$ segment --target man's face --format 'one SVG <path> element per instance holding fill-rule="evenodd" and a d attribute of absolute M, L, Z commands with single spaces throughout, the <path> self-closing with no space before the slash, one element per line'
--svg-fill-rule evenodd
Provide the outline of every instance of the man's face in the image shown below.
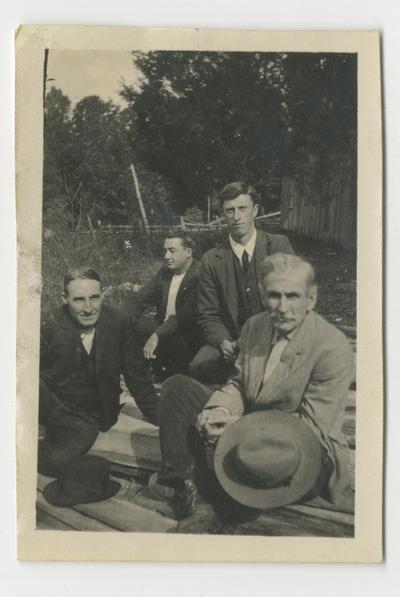
<path fill-rule="evenodd" d="M 181 238 L 167 238 L 164 243 L 164 259 L 166 267 L 172 271 L 180 272 L 188 262 L 192 255 L 192 250 L 184 246 Z"/>
<path fill-rule="evenodd" d="M 264 302 L 270 314 L 271 319 L 276 330 L 282 334 L 286 334 L 297 329 L 303 321 L 307 313 L 314 308 L 316 301 L 316 288 L 308 288 L 303 272 L 287 275 L 278 274 L 271 272 L 268 276 L 266 282 L 266 287 L 264 293 Z"/>
<path fill-rule="evenodd" d="M 83 327 L 90 327 L 96 324 L 100 316 L 103 298 L 100 284 L 97 280 L 85 279 L 75 279 L 68 283 L 66 294 L 63 297 L 63 301 L 68 307 L 70 315 Z"/>
<path fill-rule="evenodd" d="M 230 233 L 234 240 L 239 240 L 253 231 L 255 218 L 257 215 L 259 206 L 254 204 L 250 196 L 246 194 L 242 194 L 234 199 L 224 201 L 223 206 L 223 214 L 227 223 Z"/>

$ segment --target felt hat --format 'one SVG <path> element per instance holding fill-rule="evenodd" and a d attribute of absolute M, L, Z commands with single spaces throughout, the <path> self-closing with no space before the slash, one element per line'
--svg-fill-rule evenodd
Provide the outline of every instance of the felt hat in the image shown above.
<path fill-rule="evenodd" d="M 321 466 L 321 449 L 319 441 L 308 425 L 292 414 L 280 411 L 270 410 L 246 415 L 228 427 L 221 436 L 217 444 L 214 457 L 214 467 L 217 478 L 224 489 L 234 500 L 246 506 L 261 509 L 273 508 L 293 503 L 303 497 L 315 485 Z"/>
<path fill-rule="evenodd" d="M 108 498 L 116 494 L 119 490 L 121 486 L 117 481 L 110 480 L 110 465 L 108 461 L 96 456 L 86 455 L 78 458 L 62 469 L 57 480 L 51 482 L 44 488 L 44 496 L 48 502 L 56 506 L 69 506 L 86 503 L 97 502 Z"/>

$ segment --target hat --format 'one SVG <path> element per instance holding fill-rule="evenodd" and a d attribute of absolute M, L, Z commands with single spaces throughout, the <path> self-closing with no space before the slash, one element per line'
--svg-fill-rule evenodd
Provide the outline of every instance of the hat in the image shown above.
<path fill-rule="evenodd" d="M 238 502 L 246 506 L 261 509 L 273 508 L 293 503 L 305 495 L 315 485 L 321 466 L 321 448 L 317 438 L 307 424 L 291 414 L 275 410 L 252 413 L 243 417 L 226 429 L 217 443 L 214 459 L 214 467 L 217 478 L 225 491 Z"/>
<path fill-rule="evenodd" d="M 48 502 L 56 506 L 71 506 L 77 504 L 96 502 L 106 499 L 116 494 L 121 487 L 120 483 L 109 479 L 110 471 L 110 465 L 108 461 L 100 457 L 85 455 L 75 460 L 70 464 L 65 466 L 61 471 L 58 479 L 48 484 L 44 490 L 44 496 Z"/>

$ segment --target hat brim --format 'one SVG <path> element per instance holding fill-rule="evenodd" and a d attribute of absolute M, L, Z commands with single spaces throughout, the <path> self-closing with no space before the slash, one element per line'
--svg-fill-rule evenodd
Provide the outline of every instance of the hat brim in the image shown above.
<path fill-rule="evenodd" d="M 71 506 L 80 504 L 100 502 L 113 496 L 121 489 L 121 485 L 118 481 L 109 480 L 107 485 L 102 493 L 95 496 L 88 496 L 85 498 L 77 499 L 63 492 L 59 484 L 58 479 L 49 483 L 44 489 L 43 494 L 47 501 L 51 504 L 57 506 Z"/>
<path fill-rule="evenodd" d="M 225 491 L 234 499 L 243 505 L 258 509 L 270 509 L 296 502 L 304 496 L 313 486 L 317 480 L 321 465 L 321 448 L 317 438 L 307 424 L 290 414 L 278 411 L 264 411 L 246 415 L 226 429 L 217 443 L 214 459 L 214 467 L 217 478 Z M 243 439 L 256 430 L 267 433 L 273 428 L 275 434 L 287 435 L 297 444 L 300 456 L 300 462 L 295 472 L 288 483 L 280 487 L 265 488 L 252 486 L 240 476 L 235 463 L 235 451 L 237 446 Z"/>

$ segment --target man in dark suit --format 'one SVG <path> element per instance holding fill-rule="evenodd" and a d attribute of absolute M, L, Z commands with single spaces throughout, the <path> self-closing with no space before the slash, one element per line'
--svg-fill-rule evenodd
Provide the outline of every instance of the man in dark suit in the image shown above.
<path fill-rule="evenodd" d="M 233 364 L 237 355 L 237 342 L 242 326 L 249 317 L 260 313 L 263 309 L 259 287 L 261 263 L 268 255 L 279 252 L 290 254 L 294 252 L 286 236 L 270 234 L 255 228 L 255 219 L 259 210 L 257 193 L 253 187 L 244 182 L 234 182 L 224 187 L 219 196 L 230 236 L 222 246 L 210 250 L 203 257 L 198 299 L 199 323 L 206 343 L 195 357 L 190 366 L 190 375 L 204 383 L 224 383 L 233 370 Z"/>
<path fill-rule="evenodd" d="M 188 373 L 188 364 L 201 345 L 199 328 L 197 322 L 197 295 L 200 264 L 192 258 L 195 245 L 193 239 L 183 232 L 172 232 L 164 241 L 164 265 L 149 282 L 142 287 L 132 298 L 130 308 L 139 342 L 143 348 L 144 357 L 149 360 L 153 360 L 153 369 L 161 378 L 178 373 Z M 155 317 L 142 316 L 147 309 L 155 309 Z"/>
<path fill-rule="evenodd" d="M 38 460 L 38 471 L 56 477 L 61 468 L 88 451 L 93 444 L 99 431 L 106 431 L 116 422 L 119 414 L 120 378 L 122 373 L 128 388 L 147 420 L 158 425 L 158 398 L 151 383 L 151 379 L 135 337 L 132 323 L 129 315 L 103 304 L 101 281 L 98 273 L 91 268 L 81 267 L 69 271 L 64 279 L 63 307 L 42 327 L 41 339 L 39 407 L 39 422 L 45 426 L 45 437 L 39 441 Z"/>

